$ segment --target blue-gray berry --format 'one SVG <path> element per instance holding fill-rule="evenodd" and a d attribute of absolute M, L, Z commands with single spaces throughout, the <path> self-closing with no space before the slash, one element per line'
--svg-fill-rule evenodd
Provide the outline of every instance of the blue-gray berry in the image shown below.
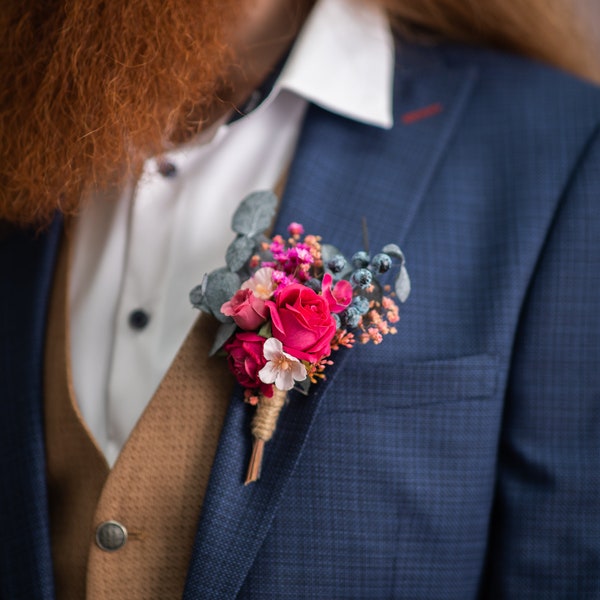
<path fill-rule="evenodd" d="M 318 293 L 321 291 L 321 286 L 322 288 L 321 282 L 319 279 L 315 278 L 311 278 L 306 282 L 306 286 Z"/>
<path fill-rule="evenodd" d="M 347 327 L 351 329 L 356 328 L 360 322 L 361 316 L 357 309 L 351 306 L 344 311 L 345 322 Z"/>
<path fill-rule="evenodd" d="M 365 289 L 371 284 L 373 276 L 371 272 L 367 268 L 362 268 L 353 272 L 351 276 L 351 283 L 355 286 Z"/>
<path fill-rule="evenodd" d="M 336 328 L 336 330 L 338 330 L 342 328 L 342 324 L 340 316 L 336 313 L 333 313 L 332 316 L 334 320 Z"/>
<path fill-rule="evenodd" d="M 363 296 L 356 296 L 352 299 L 351 306 L 354 307 L 358 311 L 360 315 L 364 315 L 368 312 L 370 304 L 368 299 Z"/>
<path fill-rule="evenodd" d="M 390 268 L 392 264 L 391 258 L 388 254 L 382 253 L 377 253 L 371 261 L 370 266 L 372 270 L 378 273 L 383 273 L 387 272 Z"/>
<path fill-rule="evenodd" d="M 360 268 L 367 267 L 369 263 L 370 259 L 369 254 L 364 251 L 357 251 L 352 257 L 351 261 L 353 266 L 358 269 Z"/>
<path fill-rule="evenodd" d="M 327 265 L 330 270 L 334 273 L 339 273 L 345 268 L 346 264 L 346 260 L 344 256 L 340 254 L 333 256 L 328 262 Z"/>

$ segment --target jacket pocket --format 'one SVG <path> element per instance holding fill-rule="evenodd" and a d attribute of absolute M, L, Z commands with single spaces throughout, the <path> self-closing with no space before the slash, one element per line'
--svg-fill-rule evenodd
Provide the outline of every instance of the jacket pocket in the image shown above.
<path fill-rule="evenodd" d="M 497 356 L 489 354 L 477 354 L 448 359 L 425 361 L 405 362 L 398 364 L 386 362 L 356 361 L 349 360 L 336 376 L 326 395 L 331 397 L 326 399 L 323 409 L 329 412 L 358 412 L 376 410 L 403 408 L 450 402 L 480 400 L 493 397 L 497 388 L 499 364 Z"/>

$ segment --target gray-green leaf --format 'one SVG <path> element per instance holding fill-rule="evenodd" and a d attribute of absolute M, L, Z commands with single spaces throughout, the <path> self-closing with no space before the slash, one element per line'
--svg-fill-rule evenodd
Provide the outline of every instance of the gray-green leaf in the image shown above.
<path fill-rule="evenodd" d="M 398 245 L 390 243 L 386 245 L 382 248 L 382 252 L 392 257 L 400 259 L 401 264 L 403 265 L 405 261 L 404 255 L 402 251 Z"/>
<path fill-rule="evenodd" d="M 255 241 L 246 235 L 238 235 L 228 247 L 226 253 L 226 264 L 231 271 L 236 272 L 240 270 L 246 264 L 253 254 L 255 247 Z"/>
<path fill-rule="evenodd" d="M 272 336 L 272 327 L 270 322 L 266 321 L 260 328 L 258 332 L 258 335 L 267 339 Z"/>
<path fill-rule="evenodd" d="M 230 322 L 231 318 L 222 314 L 220 310 L 221 306 L 233 296 L 238 290 L 241 284 L 240 277 L 226 268 L 222 268 L 211 272 L 208 276 L 204 300 L 211 312 L 220 322 L 225 323 Z"/>
<path fill-rule="evenodd" d="M 206 312 L 210 312 L 205 300 L 205 295 L 208 278 L 207 274 L 205 274 L 201 283 L 193 288 L 190 293 L 189 296 L 190 301 L 193 306 L 198 309 Z"/>
<path fill-rule="evenodd" d="M 397 277 L 395 283 L 395 292 L 397 297 L 402 303 L 405 302 L 409 295 L 411 290 L 411 284 L 409 276 L 405 266 L 403 264 Z"/>
<path fill-rule="evenodd" d="M 214 342 L 209 354 L 211 356 L 215 355 L 227 341 L 235 332 L 237 328 L 236 322 L 230 322 L 228 323 L 222 323 L 217 330 Z"/>
<path fill-rule="evenodd" d="M 237 233 L 252 237 L 266 230 L 270 225 L 274 216 L 278 200 L 274 193 L 270 191 L 262 191 L 258 192 L 254 192 L 245 197 L 234 214 L 232 220 L 232 229 Z"/>
<path fill-rule="evenodd" d="M 400 247 L 395 244 L 386 244 L 381 250 L 384 254 L 388 254 L 394 258 L 400 258 L 400 264 L 404 264 L 404 253 L 400 248 Z"/>
<path fill-rule="evenodd" d="M 298 391 L 304 395 L 308 395 L 310 386 L 311 386 L 311 382 L 309 377 L 307 377 L 303 380 L 295 383 L 294 389 Z"/>
<path fill-rule="evenodd" d="M 326 263 L 333 258 L 338 255 L 342 255 L 342 253 L 334 246 L 330 244 L 321 244 L 321 257 L 324 263 Z"/>

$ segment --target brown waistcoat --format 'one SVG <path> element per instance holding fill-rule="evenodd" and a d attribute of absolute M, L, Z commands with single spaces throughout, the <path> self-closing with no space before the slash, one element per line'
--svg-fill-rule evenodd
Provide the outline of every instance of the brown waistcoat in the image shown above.
<path fill-rule="evenodd" d="M 78 412 L 70 377 L 67 292 L 68 244 L 63 241 L 51 299 L 45 357 L 45 420 L 52 549 L 58 600 L 106 599 L 143 600 L 181 598 L 198 518 L 233 382 L 224 360 L 207 358 L 216 325 L 203 315 L 199 318 L 132 433 L 111 471 Z M 127 527 L 128 539 L 122 548 L 113 552 L 102 551 L 94 541 L 97 525 L 110 520 L 117 521 Z"/>

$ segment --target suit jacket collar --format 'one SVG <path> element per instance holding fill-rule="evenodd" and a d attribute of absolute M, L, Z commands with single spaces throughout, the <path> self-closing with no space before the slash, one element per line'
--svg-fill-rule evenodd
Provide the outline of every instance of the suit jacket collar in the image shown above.
<path fill-rule="evenodd" d="M 348 255 L 361 247 L 361 218 L 367 217 L 372 248 L 377 248 L 388 242 L 401 243 L 411 223 L 461 114 L 475 79 L 475 72 L 470 69 L 449 69 L 438 60 L 435 51 L 406 48 L 401 51 L 395 89 L 395 119 L 398 124 L 393 130 L 385 130 L 351 121 L 315 106 L 310 106 L 274 231 L 283 232 L 290 221 L 302 222 L 307 232 L 318 234 Z M 233 399 L 226 419 L 203 508 L 184 597 L 190 600 L 200 593 L 206 598 L 232 598 L 237 595 L 278 510 L 285 510 L 285 490 L 309 437 L 311 426 L 322 403 L 338 401 L 331 392 L 343 366 L 345 350 L 334 356 L 335 364 L 328 372 L 327 381 L 317 384 L 307 398 L 293 397 L 280 416 L 277 432 L 266 448 L 261 480 L 248 486 L 242 485 L 251 443 L 249 432 L 251 412 L 242 402 L 240 392 Z"/>

